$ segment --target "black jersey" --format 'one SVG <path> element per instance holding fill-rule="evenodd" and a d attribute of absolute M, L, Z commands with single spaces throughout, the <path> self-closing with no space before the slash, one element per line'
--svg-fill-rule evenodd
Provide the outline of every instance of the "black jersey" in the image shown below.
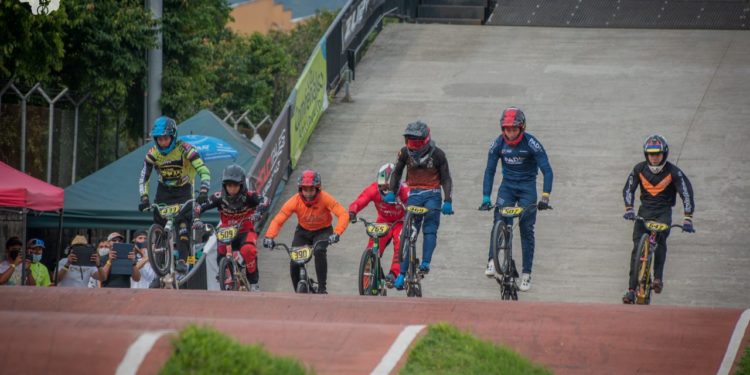
<path fill-rule="evenodd" d="M 439 189 L 441 186 L 444 194 L 444 199 L 447 203 L 452 201 L 452 180 L 449 169 L 447 158 L 443 150 L 439 148 L 431 141 L 428 150 L 422 156 L 417 158 L 411 155 L 408 149 L 404 146 L 399 152 L 397 162 L 390 181 L 391 191 L 397 192 L 400 185 L 400 182 L 404 168 L 407 169 L 406 183 L 410 189 Z"/>
<path fill-rule="evenodd" d="M 666 163 L 662 171 L 657 174 L 652 173 L 648 166 L 647 162 L 644 161 L 637 164 L 629 175 L 623 190 L 623 194 L 624 202 L 626 207 L 633 207 L 635 198 L 634 195 L 636 190 L 640 185 L 641 193 L 641 207 L 650 211 L 654 211 L 666 208 L 672 208 L 676 203 L 676 195 L 679 194 L 683 202 L 684 210 L 685 215 L 691 215 L 694 211 L 694 200 L 692 186 L 686 175 L 676 166 L 669 162 Z"/>

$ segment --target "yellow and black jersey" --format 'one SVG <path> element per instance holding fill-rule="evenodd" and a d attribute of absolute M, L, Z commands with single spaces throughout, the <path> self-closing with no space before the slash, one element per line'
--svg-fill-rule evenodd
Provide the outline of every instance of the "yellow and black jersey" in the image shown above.
<path fill-rule="evenodd" d="M 195 178 L 196 174 L 200 175 L 202 188 L 208 189 L 210 185 L 210 173 L 196 149 L 188 143 L 177 140 L 174 149 L 165 155 L 161 154 L 155 146 L 148 150 L 145 158 L 139 181 L 139 190 L 141 196 L 149 194 L 149 180 L 153 168 L 155 168 L 159 176 L 159 183 L 169 188 L 177 188 L 188 184 L 192 185 Z"/>
<path fill-rule="evenodd" d="M 624 203 L 626 207 L 633 207 L 635 202 L 635 191 L 640 186 L 641 193 L 640 197 L 641 201 L 641 208 L 653 211 L 673 207 L 676 203 L 676 195 L 679 194 L 683 202 L 684 210 L 685 215 L 690 216 L 694 213 L 694 199 L 692 187 L 690 182 L 686 175 L 676 166 L 667 161 L 661 173 L 656 174 L 652 173 L 648 166 L 647 162 L 644 161 L 637 164 L 629 175 L 626 182 L 623 192 Z"/>

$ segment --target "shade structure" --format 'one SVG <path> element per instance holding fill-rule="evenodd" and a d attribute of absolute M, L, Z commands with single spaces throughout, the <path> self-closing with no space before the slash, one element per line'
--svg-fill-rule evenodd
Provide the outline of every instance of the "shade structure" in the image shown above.
<path fill-rule="evenodd" d="M 37 179 L 15 169 L 7 164 L 0 162 L 0 207 L 10 207 L 25 208 L 37 211 L 55 211 L 63 208 L 64 202 L 64 190 L 60 188 Z"/>

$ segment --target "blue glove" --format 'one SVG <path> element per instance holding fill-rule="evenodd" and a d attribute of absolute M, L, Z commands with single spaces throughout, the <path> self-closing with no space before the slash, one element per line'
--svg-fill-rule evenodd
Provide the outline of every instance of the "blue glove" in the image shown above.
<path fill-rule="evenodd" d="M 330 235 L 328 240 L 330 244 L 334 244 L 340 241 L 340 237 L 338 234 L 334 233 Z"/>
<path fill-rule="evenodd" d="M 275 246 L 275 242 L 273 238 L 269 238 L 267 237 L 263 239 L 263 246 L 266 248 L 274 248 Z"/>
<path fill-rule="evenodd" d="M 483 196 L 482 203 L 479 208 L 479 210 L 490 210 L 492 204 L 491 202 L 491 198 L 488 196 Z"/>
<path fill-rule="evenodd" d="M 686 216 L 683 221 L 682 228 L 683 226 L 682 230 L 683 232 L 694 233 L 695 231 L 694 226 L 693 228 L 692 218 Z"/>
<path fill-rule="evenodd" d="M 626 210 L 625 214 L 623 216 L 624 219 L 627 220 L 635 220 L 635 216 L 636 217 L 634 209 L 631 207 L 627 207 Z"/>
<path fill-rule="evenodd" d="M 389 192 L 384 196 L 383 201 L 386 203 L 395 203 L 396 199 L 395 195 L 393 192 Z"/>
<path fill-rule="evenodd" d="M 443 203 L 442 208 L 442 213 L 445 215 L 450 215 L 454 214 L 454 213 L 451 202 L 446 201 L 446 202 Z"/>

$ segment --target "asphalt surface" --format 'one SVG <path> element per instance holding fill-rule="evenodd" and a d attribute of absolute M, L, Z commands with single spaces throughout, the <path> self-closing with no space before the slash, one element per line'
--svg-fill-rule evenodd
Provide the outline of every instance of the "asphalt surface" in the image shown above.
<path fill-rule="evenodd" d="M 643 159 L 642 142 L 651 133 L 663 134 L 670 143 L 669 161 L 677 164 L 692 181 L 696 203 L 694 235 L 675 231 L 670 236 L 664 292 L 653 299 L 654 305 L 690 305 L 746 308 L 750 305 L 750 218 L 750 123 L 750 37 L 747 31 L 633 30 L 461 26 L 424 24 L 388 24 L 359 65 L 352 88 L 353 103 L 343 103 L 338 96 L 322 118 L 292 176 L 293 182 L 306 167 L 321 171 L 324 188 L 347 207 L 374 178 L 380 164 L 394 161 L 404 139 L 400 136 L 406 124 L 420 118 L 431 126 L 433 138 L 447 154 L 453 178 L 455 216 L 443 216 L 431 272 L 423 283 L 425 297 L 463 297 L 498 299 L 498 285 L 484 276 L 492 213 L 478 212 L 487 146 L 499 133 L 499 115 L 504 107 L 516 105 L 526 112 L 529 133 L 538 137 L 548 152 L 555 175 L 551 203 L 555 210 L 538 214 L 532 291 L 521 295 L 521 300 L 536 301 L 618 303 L 626 286 L 633 224 L 623 220 L 622 189 L 630 169 Z M 340 242 L 329 250 L 329 293 L 356 295 L 357 269 L 366 237 L 361 223 L 349 228 Z M 261 287 L 266 291 L 291 291 L 286 253 L 260 250 Z M 277 239 L 290 243 L 297 220 L 291 218 Z M 680 198 L 673 214 L 675 224 L 683 220 Z M 520 265 L 520 243 L 517 235 L 513 249 Z M 295 193 L 295 183 L 289 184 L 282 200 Z M 374 220 L 375 212 L 371 206 L 360 215 Z M 502 177 L 498 170 L 493 196 Z M 393 291 L 388 297 L 404 295 Z"/>

